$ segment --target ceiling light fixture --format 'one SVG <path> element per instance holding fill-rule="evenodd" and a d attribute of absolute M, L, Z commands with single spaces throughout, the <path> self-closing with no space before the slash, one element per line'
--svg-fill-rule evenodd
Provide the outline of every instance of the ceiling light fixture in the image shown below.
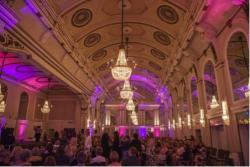
<path fill-rule="evenodd" d="M 48 85 L 47 96 L 45 101 L 42 107 L 41 108 L 41 112 L 45 114 L 49 113 L 51 111 L 52 105 L 49 104 L 48 96 L 49 92 L 49 86 L 51 79 L 52 78 L 48 78 Z"/>
<path fill-rule="evenodd" d="M 126 109 L 130 111 L 134 111 L 135 110 L 135 106 L 132 98 L 131 97 L 128 101 L 128 103 L 126 105 Z"/>
<path fill-rule="evenodd" d="M 121 12 L 122 10 L 121 17 L 121 44 L 119 48 L 119 52 L 118 57 L 116 63 L 116 65 L 111 69 L 112 75 L 115 80 L 128 80 L 130 78 L 132 71 L 132 70 L 128 65 L 127 67 L 127 62 L 125 50 L 123 39 L 124 16 L 124 0 L 122 0 L 122 7 Z"/>
<path fill-rule="evenodd" d="M 212 77 L 212 66 L 213 65 L 209 66 L 210 75 L 210 79 L 212 87 L 212 93 L 213 93 L 210 105 L 211 110 L 212 109 L 217 108 L 219 105 L 216 98 L 214 88 Z"/>
<path fill-rule="evenodd" d="M 120 95 L 122 99 L 129 99 L 133 97 L 133 92 L 130 86 L 130 84 L 129 80 L 125 80 L 124 83 L 122 90 L 120 91 Z"/>

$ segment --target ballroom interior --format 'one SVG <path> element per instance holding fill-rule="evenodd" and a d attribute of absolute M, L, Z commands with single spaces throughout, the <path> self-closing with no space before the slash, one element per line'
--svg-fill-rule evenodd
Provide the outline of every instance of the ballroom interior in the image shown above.
<path fill-rule="evenodd" d="M 50 137 L 57 131 L 74 131 L 78 132 L 84 129 L 89 129 L 91 134 L 118 131 L 120 136 L 129 135 L 136 133 L 142 138 L 151 133 L 157 138 L 166 137 L 182 139 L 191 136 L 213 150 L 213 156 L 218 157 L 221 150 L 226 151 L 233 160 L 235 165 L 249 165 L 249 33 L 249 0 L 0 0 L 0 116 L 0 129 L 6 127 L 12 130 L 17 143 L 34 141 L 34 129 L 39 127 Z"/>

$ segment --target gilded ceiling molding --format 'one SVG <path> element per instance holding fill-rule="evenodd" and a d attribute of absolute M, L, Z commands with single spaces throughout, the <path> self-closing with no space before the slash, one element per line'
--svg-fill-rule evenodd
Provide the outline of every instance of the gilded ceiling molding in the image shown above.
<path fill-rule="evenodd" d="M 179 17 L 177 11 L 176 13 L 175 9 L 168 5 L 162 5 L 158 7 L 157 12 L 158 17 L 164 22 L 168 23 L 169 24 L 175 24 L 179 21 Z"/>
<path fill-rule="evenodd" d="M 24 48 L 23 44 L 10 35 L 9 33 L 5 31 L 6 32 L 0 33 L 0 44 L 3 48 L 7 49 L 11 49 L 24 50 Z"/>

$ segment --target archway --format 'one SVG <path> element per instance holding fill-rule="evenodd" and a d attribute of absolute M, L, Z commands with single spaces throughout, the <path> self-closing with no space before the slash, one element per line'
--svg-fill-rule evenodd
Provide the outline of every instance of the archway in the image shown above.
<path fill-rule="evenodd" d="M 248 96 L 246 92 L 248 92 L 249 74 L 249 55 L 248 44 L 247 40 L 245 36 L 242 32 L 237 32 L 232 35 L 232 36 L 228 44 L 227 51 L 227 56 L 229 69 L 232 85 L 232 89 L 235 102 L 237 100 L 243 99 L 247 96 Z"/>

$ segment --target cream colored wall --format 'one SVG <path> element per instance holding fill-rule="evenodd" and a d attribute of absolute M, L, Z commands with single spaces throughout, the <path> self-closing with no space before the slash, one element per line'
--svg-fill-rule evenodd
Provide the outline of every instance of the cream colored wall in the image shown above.
<path fill-rule="evenodd" d="M 0 81 L 8 86 L 8 94 L 6 102 L 7 106 L 4 115 L 7 119 L 7 126 L 10 127 L 15 128 L 15 134 L 17 139 L 19 138 L 20 128 L 21 126 L 26 127 L 23 133 L 23 137 L 19 139 L 24 139 L 33 138 L 34 134 L 33 127 L 36 126 L 42 126 L 43 120 L 35 118 L 35 112 L 40 112 L 40 107 L 37 102 L 37 98 L 43 98 L 43 95 L 38 92 L 32 91 L 25 88 L 17 84 L 6 81 Z M 82 127 L 81 121 L 86 117 L 79 115 L 81 114 L 80 107 L 80 103 L 79 99 L 75 96 L 67 95 L 62 95 L 58 96 L 51 96 L 52 105 L 54 103 L 52 110 L 55 109 L 51 115 L 48 121 L 48 129 L 54 129 L 60 132 L 64 128 L 75 128 L 78 132 Z M 26 115 L 26 120 L 18 120 L 18 111 L 20 99 L 20 94 L 25 92 L 29 95 L 28 107 Z"/>

